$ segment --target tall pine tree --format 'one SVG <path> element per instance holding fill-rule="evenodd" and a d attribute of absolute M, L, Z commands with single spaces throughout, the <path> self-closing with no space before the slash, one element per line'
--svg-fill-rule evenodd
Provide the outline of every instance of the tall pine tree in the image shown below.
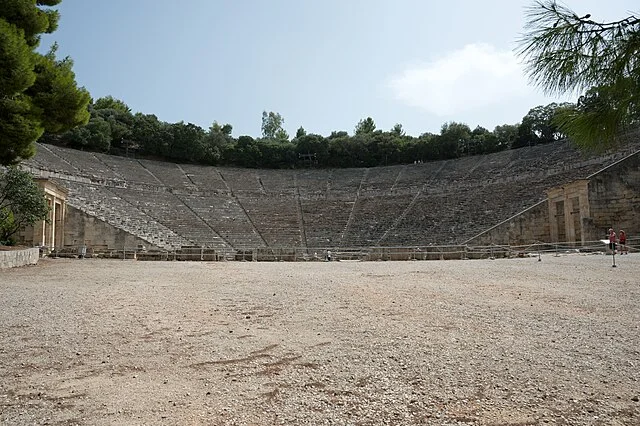
<path fill-rule="evenodd" d="M 586 148 L 602 148 L 615 144 L 625 131 L 640 124 L 640 22 L 640 18 L 634 14 L 612 22 L 601 22 L 592 19 L 590 14 L 578 14 L 554 0 L 536 0 L 528 10 L 525 31 L 518 49 L 520 56 L 524 59 L 527 71 L 532 82 L 550 94 L 582 93 L 575 106 L 569 106 L 559 111 L 555 120 L 561 131 Z"/>
<path fill-rule="evenodd" d="M 0 0 L 0 165 L 11 165 L 35 155 L 35 142 L 45 130 L 51 133 L 59 133 L 85 123 L 90 119 L 87 106 L 90 101 L 90 94 L 83 88 L 78 88 L 72 68 L 73 62 L 68 58 L 57 60 L 55 56 L 57 45 L 53 46 L 48 54 L 42 55 L 36 51 L 42 34 L 54 32 L 57 27 L 59 16 L 58 12 L 50 7 L 59 4 L 61 0 Z"/>

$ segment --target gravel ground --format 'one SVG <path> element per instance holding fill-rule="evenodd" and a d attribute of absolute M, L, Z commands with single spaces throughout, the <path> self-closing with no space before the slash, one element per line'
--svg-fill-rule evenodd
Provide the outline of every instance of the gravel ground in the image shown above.
<path fill-rule="evenodd" d="M 37 266 L 0 271 L 0 423 L 11 425 L 49 424 L 54 425 L 271 425 L 275 424 L 344 425 L 640 425 L 640 278 L 640 255 L 616 256 L 618 268 L 611 268 L 611 256 L 576 254 L 507 260 L 388 262 L 250 263 L 239 262 L 199 263 L 45 259 Z"/>

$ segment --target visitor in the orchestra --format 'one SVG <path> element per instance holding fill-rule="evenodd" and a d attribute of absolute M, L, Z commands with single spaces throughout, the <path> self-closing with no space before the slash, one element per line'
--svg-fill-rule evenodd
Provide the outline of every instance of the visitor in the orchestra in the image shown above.
<path fill-rule="evenodd" d="M 626 254 L 628 254 L 628 249 L 626 243 L 626 234 L 624 230 L 620 230 L 619 233 L 618 239 L 620 247 L 621 255 Z"/>
<path fill-rule="evenodd" d="M 616 253 L 616 234 L 612 227 L 609 230 L 609 247 L 613 255 L 614 254 Z"/>

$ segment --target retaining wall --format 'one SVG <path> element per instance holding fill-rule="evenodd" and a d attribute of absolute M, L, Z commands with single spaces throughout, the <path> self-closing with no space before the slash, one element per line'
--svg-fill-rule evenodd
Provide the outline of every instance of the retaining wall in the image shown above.
<path fill-rule="evenodd" d="M 465 244 L 472 245 L 490 245 L 494 244 L 503 245 L 517 245 L 530 244 L 536 242 L 550 242 L 549 217 L 549 212 L 548 203 L 546 200 L 529 208 L 517 215 L 509 219 L 466 241 Z"/>
<path fill-rule="evenodd" d="M 144 246 L 148 249 L 160 249 L 160 248 L 145 240 L 122 229 L 116 227 L 94 216 L 92 216 L 74 207 L 67 205 L 67 214 L 64 233 L 64 246 L 72 246 L 85 245 L 89 247 L 102 246 L 112 250 L 123 250 L 123 248 Z"/>
<path fill-rule="evenodd" d="M 14 267 L 18 267 L 28 265 L 36 265 L 39 259 L 39 248 L 33 248 L 18 250 L 0 251 L 0 269 L 6 269 Z"/>
<path fill-rule="evenodd" d="M 609 228 L 613 227 L 617 234 L 621 228 L 625 230 L 628 236 L 637 236 L 640 232 L 640 181 L 640 154 L 637 153 L 615 164 L 590 178 L 588 187 L 591 216 L 585 226 L 585 232 L 587 239 L 594 240 L 605 239 Z"/>
<path fill-rule="evenodd" d="M 640 152 L 637 152 L 588 177 L 588 199 L 590 215 L 582 220 L 583 241 L 593 241 L 607 238 L 609 228 L 613 227 L 617 231 L 624 228 L 628 236 L 640 234 L 640 178 Z M 521 245 L 539 242 L 552 242 L 550 223 L 555 218 L 550 218 L 548 200 L 540 203 L 468 240 L 464 244 L 479 245 Z"/>

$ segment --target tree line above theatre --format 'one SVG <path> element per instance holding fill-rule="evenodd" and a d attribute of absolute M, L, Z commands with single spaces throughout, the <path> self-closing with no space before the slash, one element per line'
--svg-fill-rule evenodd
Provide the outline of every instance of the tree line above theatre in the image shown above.
<path fill-rule="evenodd" d="M 109 97 L 100 99 L 89 108 L 91 117 L 87 125 L 56 136 L 45 135 L 45 140 L 77 148 L 127 153 L 130 148 L 141 154 L 178 162 L 185 161 L 216 165 L 233 165 L 251 167 L 287 168 L 303 165 L 315 165 L 319 167 L 367 167 L 421 161 L 449 159 L 552 142 L 564 138 L 565 134 L 582 147 L 598 149 L 616 144 L 619 134 L 640 124 L 640 34 L 640 18 L 630 15 L 618 21 L 600 22 L 592 20 L 590 14 L 581 16 L 554 0 L 535 0 L 527 10 L 524 34 L 518 42 L 518 54 L 524 60 L 527 72 L 533 83 L 549 94 L 583 93 L 575 104 L 552 104 L 532 108 L 519 124 L 498 126 L 493 131 L 480 127 L 473 129 L 463 123 L 451 122 L 443 124 L 439 134 L 426 133 L 416 137 L 406 135 L 399 123 L 390 130 L 379 130 L 370 116 L 360 121 L 351 135 L 345 131 L 335 131 L 327 136 L 308 134 L 301 126 L 291 139 L 283 128 L 283 118 L 277 113 L 263 112 L 261 137 L 240 136 L 236 139 L 231 134 L 232 126 L 215 123 L 207 130 L 190 123 L 163 123 L 153 115 L 133 114 L 123 102 Z"/>
<path fill-rule="evenodd" d="M 466 124 L 454 122 L 445 123 L 438 134 L 425 133 L 417 137 L 407 136 L 399 124 L 388 130 L 378 130 L 372 118 L 365 118 L 356 125 L 354 132 L 336 131 L 327 136 L 309 134 L 301 127 L 292 138 L 283 129 L 283 118 L 276 112 L 263 113 L 262 137 L 241 136 L 234 139 L 231 126 L 215 123 L 207 130 L 190 123 L 164 123 L 152 114 L 133 113 L 123 101 L 107 97 L 91 102 L 88 91 L 76 85 L 71 59 L 56 59 L 56 45 L 46 55 L 37 52 L 41 34 L 55 32 L 59 16 L 54 8 L 61 0 L 12 0 L 3 2 L 0 11 L 0 165 L 15 164 L 34 155 L 36 140 L 87 150 L 148 156 L 171 161 L 252 167 L 290 168 L 303 164 L 330 167 L 374 166 L 454 158 L 555 141 L 567 134 L 574 142 L 589 147 L 610 146 L 621 132 L 637 125 L 640 119 L 640 20 L 633 15 L 615 22 L 595 22 L 588 14 L 581 17 L 553 0 L 536 0 L 528 11 L 524 34 L 519 43 L 518 53 L 524 60 L 532 82 L 550 94 L 583 93 L 576 104 L 550 105 L 533 108 L 519 124 L 498 126 L 492 131 L 479 127 L 471 130 Z"/>
<path fill-rule="evenodd" d="M 262 112 L 262 137 L 241 136 L 235 139 L 232 135 L 232 125 L 215 123 L 207 130 L 191 123 L 165 123 L 152 114 L 133 113 L 123 101 L 110 97 L 103 97 L 88 106 L 91 116 L 87 124 L 57 135 L 46 133 L 39 141 L 84 150 L 161 159 L 169 161 L 262 168 L 288 168 L 312 165 L 318 167 L 368 167 L 458 158 L 463 156 L 490 153 L 503 150 L 548 143 L 565 138 L 553 119 L 559 110 L 568 106 L 552 104 L 532 108 L 519 124 L 498 126 L 492 131 L 479 126 L 474 129 L 463 123 L 451 122 L 443 124 L 439 134 L 425 133 L 417 137 L 406 135 L 400 123 L 388 130 L 379 130 L 371 116 L 360 120 L 351 134 L 346 131 L 334 131 L 329 136 L 307 133 L 301 126 L 291 138 L 283 128 L 284 119 L 278 112 Z"/>

